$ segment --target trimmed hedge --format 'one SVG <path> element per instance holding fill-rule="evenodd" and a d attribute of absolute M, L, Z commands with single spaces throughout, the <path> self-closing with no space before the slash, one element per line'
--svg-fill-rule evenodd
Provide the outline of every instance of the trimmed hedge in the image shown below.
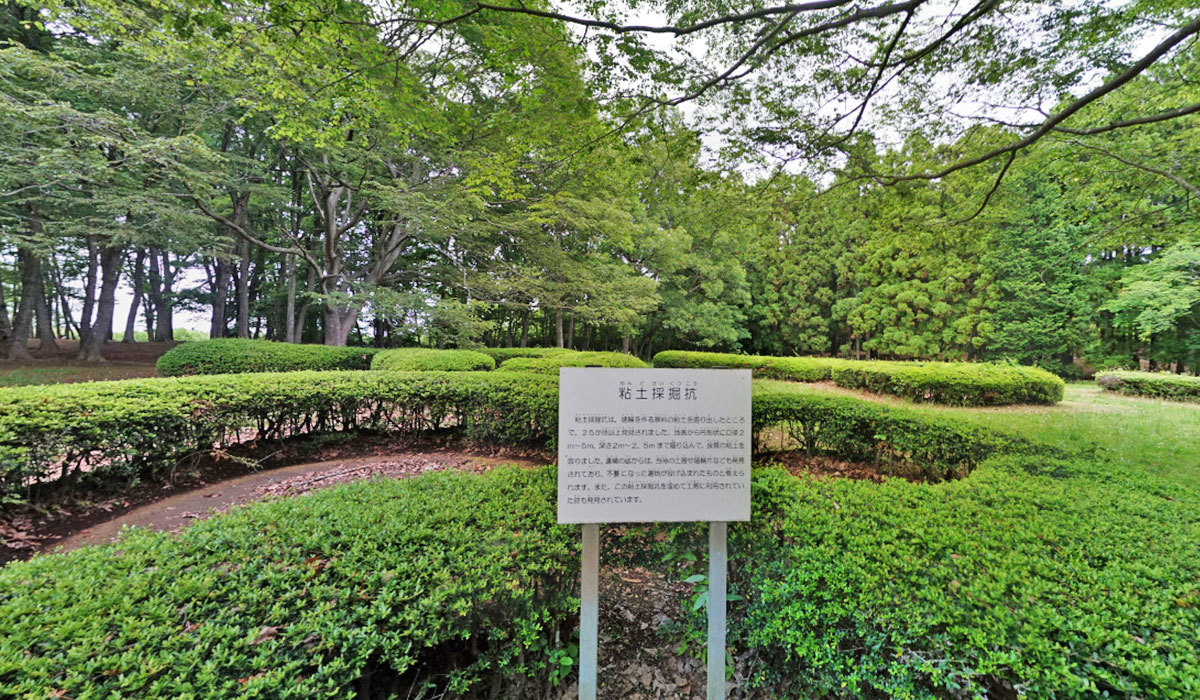
<path fill-rule="evenodd" d="M 519 358 L 537 358 L 576 352 L 576 350 L 564 348 L 530 348 L 479 348 L 477 351 L 492 356 L 498 365 L 510 359 Z"/>
<path fill-rule="evenodd" d="M 478 687 L 481 675 L 504 675 L 509 697 L 535 697 L 546 679 L 568 673 L 555 654 L 565 655 L 570 632 L 562 627 L 578 604 L 575 582 L 578 570 L 577 531 L 555 525 L 554 471 L 507 468 L 480 475 L 446 472 L 410 479 L 361 482 L 296 498 L 261 503 L 194 524 L 177 535 L 134 531 L 117 543 L 5 566 L 0 573 L 0 694 L 29 697 L 237 697 L 319 698 L 423 696 L 424 682 L 455 693 Z"/>
<path fill-rule="evenodd" d="M 582 367 L 593 365 L 604 367 L 647 368 L 646 363 L 632 355 L 616 352 L 570 352 L 535 358 L 516 358 L 505 361 L 497 370 L 504 371 L 515 371 L 557 375 L 559 367 Z"/>
<path fill-rule="evenodd" d="M 1106 372 L 1096 376 L 1096 383 L 1107 390 L 1129 395 L 1192 402 L 1200 402 L 1200 376 L 1191 376 L 1162 373 L 1136 372 Z"/>
<path fill-rule="evenodd" d="M 312 370 L 364 370 L 370 368 L 372 357 L 379 349 L 362 347 L 339 347 L 284 343 L 261 340 L 229 338 L 186 342 L 175 347 L 163 354 L 156 362 L 156 369 L 162 376 L 176 376 Z"/>
<path fill-rule="evenodd" d="M 838 397 L 798 391 L 795 386 L 780 382 L 756 382 L 753 400 L 753 422 L 756 439 L 755 452 L 772 449 L 771 439 L 786 440 L 782 448 L 800 447 L 810 455 L 820 454 L 872 464 L 885 473 L 900 474 L 935 481 L 966 476 L 982 461 L 993 454 L 1025 452 L 1062 456 L 1058 451 L 984 428 L 960 423 L 950 419 L 847 397 Z M 772 428 L 781 429 L 770 435 L 764 432 Z"/>
<path fill-rule="evenodd" d="M 730 645 L 753 652 L 752 682 L 776 698 L 969 698 L 1000 697 L 1067 698 L 1200 698 L 1200 560 L 1200 496 L 1191 490 L 1105 464 L 1030 456 L 997 456 L 985 462 L 969 479 L 930 485 L 891 479 L 880 485 L 845 479 L 794 479 L 781 469 L 761 470 L 755 477 L 753 521 L 731 528 L 731 588 L 747 601 L 733 606 Z"/>
<path fill-rule="evenodd" d="M 1021 403 L 1052 404 L 1061 401 L 1066 384 L 1061 379 L 1040 368 L 970 363 L 856 361 L 831 358 L 796 357 L 778 357 L 675 351 L 664 351 L 654 357 L 655 367 L 712 367 L 717 366 L 751 368 L 758 377 L 804 382 L 831 380 L 838 386 L 899 396 L 915 402 L 930 402 L 960 406 L 1004 405 Z"/>
<path fill-rule="evenodd" d="M 903 362 L 848 362 L 833 369 L 833 381 L 839 386 L 899 396 L 915 402 L 930 402 L 959 406 L 976 406 L 1022 404 L 1053 404 L 1062 400 L 1065 384 L 1062 379 L 1040 368 L 967 363 Z"/>
<path fill-rule="evenodd" d="M 417 348 L 403 348 L 379 351 L 371 361 L 370 369 L 375 370 L 402 371 L 489 371 L 495 369 L 495 360 L 486 354 L 469 350 Z"/>
<path fill-rule="evenodd" d="M 835 358 L 801 357 L 781 357 L 703 352 L 677 351 L 664 351 L 655 355 L 653 363 L 655 367 L 675 368 L 702 368 L 719 367 L 751 369 L 755 377 L 803 382 L 817 382 L 831 379 L 833 368 L 848 361 Z"/>
<path fill-rule="evenodd" d="M 188 458 L 249 440 L 279 439 L 315 433 L 358 430 L 413 433 L 452 431 L 468 439 L 515 445 L 552 445 L 557 429 L 557 377 L 534 372 L 303 372 L 116 381 L 0 389 L 0 495 L 18 493 L 35 500 L 41 490 L 82 479 L 113 485 L 167 477 Z M 754 400 L 755 432 L 779 426 L 811 452 L 851 455 L 898 473 L 918 472 L 935 480 L 968 473 L 988 452 L 1009 443 L 979 429 L 849 397 L 814 396 L 796 392 L 787 384 L 757 383 Z"/>
<path fill-rule="evenodd" d="M 113 381 L 0 389 L 0 495 L 17 492 L 36 499 L 39 485 L 85 479 L 119 483 L 165 477 L 189 457 L 250 440 L 277 439 L 313 433 L 360 430 L 415 433 L 451 430 L 469 439 L 507 444 L 544 444 L 554 435 L 557 411 L 557 380 L 529 373 L 349 372 L 297 372 Z"/>
<path fill-rule="evenodd" d="M 781 435 L 811 450 L 899 465 L 928 464 L 933 478 L 974 470 L 969 478 L 935 484 L 792 478 L 776 467 L 754 471 L 754 520 L 731 527 L 732 647 L 751 652 L 751 681 L 776 697 L 1200 697 L 1200 493 L 980 428 L 849 397 L 819 396 L 791 383 L 755 382 L 754 416 L 759 445 Z M 480 677 L 497 672 L 510 698 L 545 694 L 522 680 L 564 673 L 575 612 L 576 531 L 553 524 L 554 472 L 548 469 L 483 475 L 432 474 L 409 480 L 369 482 L 247 508 L 197 524 L 177 535 L 134 533 L 114 545 L 12 564 L 0 571 L 0 686 L 23 696 L 224 696 L 242 693 L 302 697 L 399 694 L 390 679 L 446 678 L 455 692 L 484 692 Z M 371 425 L 383 429 L 431 430 L 440 425 L 501 442 L 550 443 L 555 432 L 557 400 L 555 379 L 522 373 L 391 373 L 330 372 L 143 380 L 0 390 L 0 445 L 17 450 L 12 438 L 78 434 L 72 450 L 93 446 L 97 474 L 111 473 L 130 450 L 159 449 L 174 440 L 248 426 L 281 434 Z M 621 548 L 662 549 L 656 538 L 625 539 Z M 105 430 L 133 422 L 109 443 Z"/>

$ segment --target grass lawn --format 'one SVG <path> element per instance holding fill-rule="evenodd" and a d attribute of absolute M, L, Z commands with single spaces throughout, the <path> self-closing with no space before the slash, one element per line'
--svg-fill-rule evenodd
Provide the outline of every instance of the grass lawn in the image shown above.
<path fill-rule="evenodd" d="M 912 408 L 917 411 L 941 414 L 1052 445 L 1080 449 L 1096 446 L 1114 460 L 1186 486 L 1200 488 L 1200 405 L 1124 396 L 1104 391 L 1090 382 L 1068 383 L 1063 402 L 1054 406 L 1034 406 L 959 408 L 912 403 L 892 397 L 871 396 L 826 384 L 792 384 L 793 390 L 853 395 Z"/>

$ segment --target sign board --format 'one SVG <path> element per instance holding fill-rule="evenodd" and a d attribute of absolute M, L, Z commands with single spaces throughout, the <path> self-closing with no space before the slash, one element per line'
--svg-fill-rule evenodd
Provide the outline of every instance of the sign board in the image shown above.
<path fill-rule="evenodd" d="M 750 519 L 751 415 L 751 371 L 745 370 L 582 368 L 560 369 L 558 457 L 558 523 L 722 521 L 744 521 Z"/>

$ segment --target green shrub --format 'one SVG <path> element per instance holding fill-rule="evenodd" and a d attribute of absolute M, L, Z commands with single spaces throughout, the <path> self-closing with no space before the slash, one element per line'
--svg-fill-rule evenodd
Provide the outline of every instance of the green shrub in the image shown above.
<path fill-rule="evenodd" d="M 1051 404 L 1061 401 L 1065 385 L 1063 381 L 1043 369 L 989 364 L 922 362 L 855 361 L 832 358 L 800 357 L 779 357 L 674 351 L 663 351 L 654 356 L 655 367 L 727 367 L 752 369 L 756 377 L 802 382 L 814 382 L 832 379 L 839 386 L 899 396 L 917 402 L 926 401 L 958 406 L 1001 405 L 1020 403 Z"/>
<path fill-rule="evenodd" d="M 577 530 L 555 525 L 555 471 L 507 468 L 480 475 L 437 473 L 410 479 L 361 482 L 296 498 L 261 503 L 193 525 L 176 536 L 135 531 L 117 543 L 5 566 L 0 572 L 0 688 L 13 697 L 242 697 L 323 698 L 409 696 L 409 684 L 389 687 L 393 679 L 407 673 L 418 691 L 426 680 L 455 693 L 478 688 L 481 674 L 504 674 L 510 697 L 530 696 L 551 673 L 565 673 L 556 656 L 571 640 L 559 628 L 577 606 Z"/>
<path fill-rule="evenodd" d="M 163 354 L 156 363 L 157 371 L 164 376 L 199 375 L 310 370 L 364 370 L 370 367 L 372 357 L 379 349 L 360 347 L 335 347 L 320 345 L 306 345 L 247 339 L 214 339 L 183 343 Z"/>
<path fill-rule="evenodd" d="M 560 348 L 542 348 L 481 348 L 477 351 L 490 355 L 498 365 L 512 358 L 536 358 L 578 352 L 572 349 Z"/>
<path fill-rule="evenodd" d="M 593 365 L 604 367 L 647 368 L 647 364 L 632 355 L 617 352 L 572 352 L 535 358 L 515 358 L 506 361 L 497 369 L 508 372 L 516 371 L 558 375 L 559 367 L 582 367 Z"/>
<path fill-rule="evenodd" d="M 890 480 L 881 485 L 851 480 L 793 479 L 780 469 L 760 470 L 754 478 L 754 520 L 731 529 L 731 587 L 747 601 L 733 604 L 731 643 L 736 649 L 754 651 L 753 682 L 779 698 L 863 697 L 1200 698 L 1200 560 L 1194 555 L 1200 536 L 1200 499 L 1195 492 L 1113 466 L 1035 456 L 997 456 L 987 461 L 967 479 L 932 485 Z"/>
<path fill-rule="evenodd" d="M 933 416 L 848 397 L 838 397 L 798 391 L 792 385 L 769 381 L 756 383 L 753 399 L 753 424 L 756 437 L 756 453 L 772 449 L 771 440 L 783 440 L 778 446 L 784 448 L 799 446 L 809 454 L 821 454 L 875 465 L 882 472 L 917 477 L 933 481 L 966 476 L 982 461 L 992 454 L 1035 451 L 1042 454 L 1057 455 L 1056 451 L 984 428 L 960 423 L 948 417 Z M 782 429 L 766 433 L 771 428 Z"/>
<path fill-rule="evenodd" d="M 701 368 L 718 367 L 751 369 L 755 377 L 802 382 L 816 382 L 830 379 L 832 369 L 847 362 L 836 358 L 798 357 L 781 357 L 702 352 L 676 351 L 664 351 L 655 355 L 653 361 L 654 367 L 673 368 Z"/>
<path fill-rule="evenodd" d="M 555 432 L 557 410 L 556 380 L 527 373 L 353 372 L 299 372 L 146 379 L 0 389 L 0 494 L 24 491 L 27 497 L 36 497 L 38 486 L 81 478 L 123 484 L 138 479 L 163 477 L 191 456 L 252 439 L 278 439 L 313 433 L 360 430 L 420 433 L 449 429 L 469 439 L 507 444 L 544 444 Z"/>
<path fill-rule="evenodd" d="M 1191 376 L 1162 373 L 1136 372 L 1107 372 L 1097 375 L 1096 380 L 1097 384 L 1108 390 L 1130 395 L 1193 402 L 1200 402 L 1200 376 Z"/>
<path fill-rule="evenodd" d="M 370 368 L 374 370 L 407 371 L 489 371 L 495 369 L 495 360 L 486 354 L 469 350 L 416 348 L 388 349 L 377 353 L 371 361 Z"/>
<path fill-rule="evenodd" d="M 1005 405 L 1012 404 L 1053 404 L 1062 400 L 1065 383 L 1053 374 L 1038 368 L 989 364 L 916 362 L 847 362 L 833 369 L 832 378 L 838 386 L 900 396 L 915 402 L 930 402 L 960 406 Z"/>

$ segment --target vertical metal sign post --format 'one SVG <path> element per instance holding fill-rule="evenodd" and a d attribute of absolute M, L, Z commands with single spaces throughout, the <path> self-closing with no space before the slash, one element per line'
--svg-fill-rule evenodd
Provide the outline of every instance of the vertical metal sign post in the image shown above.
<path fill-rule="evenodd" d="M 599 525 L 594 523 L 582 524 L 581 610 L 580 614 L 579 675 L 579 700 L 596 700 L 597 692 L 598 620 Z"/>
<path fill-rule="evenodd" d="M 725 700 L 726 603 L 727 551 L 727 522 L 710 522 L 709 535 L 709 564 L 707 664 L 707 700 Z"/>
<path fill-rule="evenodd" d="M 725 700 L 727 549 L 727 522 L 750 520 L 750 370 L 564 368 L 560 370 L 558 489 L 558 523 L 582 523 L 582 541 L 579 699 L 597 700 L 599 524 L 607 522 L 710 522 L 707 690 L 708 700 Z"/>

